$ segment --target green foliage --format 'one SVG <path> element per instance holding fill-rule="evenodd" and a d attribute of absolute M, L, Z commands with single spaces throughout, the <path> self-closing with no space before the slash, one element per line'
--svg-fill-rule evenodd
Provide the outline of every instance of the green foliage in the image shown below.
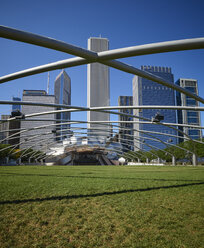
<path fill-rule="evenodd" d="M 9 144 L 0 144 L 0 150 L 2 149 L 2 151 L 0 151 L 0 160 L 1 159 L 7 157 L 7 156 L 9 153 L 10 149 L 4 149 L 10 146 Z"/>
<path fill-rule="evenodd" d="M 19 158 L 22 154 L 23 152 L 24 154 L 24 150 L 22 151 L 19 149 L 14 149 L 13 151 L 13 147 L 9 148 L 11 146 L 8 144 L 0 144 L 0 150 L 2 149 L 2 151 L 0 151 L 0 155 L 0 159 L 4 159 L 6 157 L 10 157 L 8 158 L 13 159 L 15 160 Z M 37 157 L 41 155 L 43 156 L 44 154 L 43 152 L 34 150 L 30 148 L 31 149 L 28 149 L 22 159 L 23 162 L 28 162 L 29 158 L 32 154 L 33 153 L 35 153 L 35 157 Z"/>
<path fill-rule="evenodd" d="M 188 152 L 172 145 L 162 150 L 150 150 L 149 152 L 141 151 L 134 152 L 130 151 L 126 153 L 125 153 L 124 157 L 129 161 L 135 161 L 139 158 L 141 162 L 145 162 L 147 157 L 150 161 L 158 157 L 168 162 L 171 162 L 172 158 L 171 154 L 173 154 L 177 160 L 182 159 L 186 159 L 191 160 L 192 156 L 191 152 L 195 153 L 197 157 L 204 157 L 204 144 L 194 142 L 190 140 L 181 143 L 176 146 L 178 146 L 185 149 L 191 151 L 189 152 Z M 201 141 L 204 142 L 204 139 Z"/>

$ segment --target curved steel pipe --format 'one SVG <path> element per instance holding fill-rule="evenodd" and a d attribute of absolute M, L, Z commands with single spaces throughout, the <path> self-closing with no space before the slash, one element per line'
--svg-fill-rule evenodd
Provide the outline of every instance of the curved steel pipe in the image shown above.
<path fill-rule="evenodd" d="M 94 52 L 74 46 L 64 42 L 58 41 L 54 39 L 18 30 L 3 26 L 0 26 L 0 35 L 5 38 L 12 39 L 49 48 L 60 51 L 73 54 L 87 59 L 87 63 L 98 62 L 111 67 L 142 77 L 146 78 L 173 89 L 185 94 L 200 102 L 204 103 L 204 99 L 189 91 L 177 85 L 168 82 L 163 79 L 152 74 L 138 69 L 134 67 L 118 61 L 112 60 L 115 56 L 109 56 L 109 61 L 105 61 L 99 57 L 99 53 Z M 170 46 L 170 43 L 166 43 L 167 51 L 171 51 L 170 48 L 172 44 L 175 50 L 176 44 L 179 46 L 176 49 L 180 50 L 198 49 L 204 48 L 204 38 L 200 38 L 191 40 L 174 41 Z M 23 73 L 19 72 L 16 74 L 9 75 L 6 77 L 0 78 L 0 83 L 19 78 L 26 75 L 26 70 Z M 36 70 L 31 69 L 27 72 L 30 75 L 37 74 L 33 72 Z M 134 56 L 133 52 L 135 48 L 131 48 L 130 51 L 131 56 Z M 124 52 L 126 58 L 128 56 L 127 48 L 126 47 L 125 54 Z M 162 47 L 161 43 L 156 46 L 158 51 L 158 47 Z M 41 70 L 40 72 L 45 72 L 46 67 L 44 65 L 43 71 Z M 147 46 L 147 50 L 151 50 L 151 46 Z M 120 55 L 121 49 L 117 49 Z M 51 71 L 50 67 L 47 71 Z M 163 53 L 165 46 L 163 46 Z M 40 69 L 38 66 L 38 70 Z"/>

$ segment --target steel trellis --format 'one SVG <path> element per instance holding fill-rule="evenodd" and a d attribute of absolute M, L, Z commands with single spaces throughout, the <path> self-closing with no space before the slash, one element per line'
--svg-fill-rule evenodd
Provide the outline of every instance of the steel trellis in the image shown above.
<path fill-rule="evenodd" d="M 77 57 L 32 68 L 7 75 L 0 78 L 0 83 L 2 83 L 19 78 L 43 72 L 57 69 L 70 67 L 97 62 L 123 71 L 135 75 L 149 79 L 167 87 L 171 88 L 192 98 L 204 104 L 204 99 L 201 97 L 181 87 L 168 82 L 161 78 L 150 73 L 141 70 L 116 60 L 116 59 L 134 56 L 139 56 L 147 54 L 151 54 L 178 51 L 197 49 L 204 49 L 204 38 L 200 38 L 163 42 L 138 46 L 116 49 L 97 53 L 60 41 L 50 38 L 14 29 L 8 27 L 0 26 L 0 37 L 6 38 L 48 48 L 77 56 Z M 186 140 L 190 139 L 195 143 L 203 143 L 202 141 L 192 140 L 191 137 L 174 126 L 185 126 L 183 125 L 167 123 L 153 123 L 147 118 L 141 118 L 143 117 L 112 111 L 115 109 L 151 109 L 175 109 L 200 111 L 204 110 L 204 107 L 189 107 L 167 106 L 132 106 L 120 107 L 116 106 L 87 108 L 74 106 L 47 104 L 25 103 L 21 102 L 22 105 L 44 106 L 65 108 L 66 109 L 60 112 L 94 111 L 117 115 L 122 115 L 128 117 L 136 118 L 142 120 L 146 124 L 153 124 L 166 126 L 184 135 Z M 48 111 L 43 113 L 37 113 L 30 115 L 25 116 L 27 117 L 31 117 L 54 113 L 58 113 L 55 111 Z M 9 136 L 9 138 L 13 137 L 17 134 L 20 134 L 32 130 L 28 129 L 26 130 L 22 130 L 14 134 Z M 19 104 L 19 102 L 4 101 L 0 101 L 0 104 Z M 34 130 L 46 128 L 46 125 L 39 127 L 35 127 Z M 150 132 L 152 133 L 164 135 L 162 132 Z M 184 125 L 193 128 L 197 128 L 193 125 Z M 145 133 L 145 130 L 137 130 L 138 132 Z M 7 121 L 11 121 L 18 118 L 11 118 Z M 8 139 L 8 138 L 2 140 L 2 142 Z M 142 121 L 138 121 L 138 123 L 142 123 Z M 203 127 L 199 127 L 199 129 L 203 129 Z M 62 126 L 62 123 L 57 124 Z M 122 129 L 119 125 L 118 128 Z M 58 125 L 54 124 L 52 125 L 56 126 Z M 161 140 L 162 143 L 166 143 Z"/>

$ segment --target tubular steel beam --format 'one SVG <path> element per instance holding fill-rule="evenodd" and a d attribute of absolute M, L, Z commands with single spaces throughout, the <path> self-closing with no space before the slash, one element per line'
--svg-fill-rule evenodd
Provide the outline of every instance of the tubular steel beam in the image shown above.
<path fill-rule="evenodd" d="M 110 50 L 111 51 L 105 51 L 98 53 L 98 56 L 93 52 L 58 40 L 51 38 L 31 33 L 0 25 L 0 37 L 4 38 L 23 42 L 56 50 L 85 58 L 90 59 L 89 55 L 92 54 L 96 59 L 105 60 L 109 60 L 122 58 L 134 56 L 138 56 L 158 53 L 171 52 L 185 50 L 201 49 L 204 48 L 204 37 L 199 38 L 187 39 L 170 41 L 155 43 L 141 45 L 123 48 Z"/>
<path fill-rule="evenodd" d="M 125 113 L 104 110 L 103 111 L 104 107 L 97 107 L 97 109 L 93 108 L 77 107 L 76 106 L 77 110 L 84 111 L 98 111 L 100 112 L 112 114 L 119 115 L 140 119 L 148 121 L 152 121 L 150 119 L 133 115 Z M 60 106 L 64 106 L 69 109 L 73 107 L 73 106 L 62 105 L 56 104 L 46 104 L 25 102 L 21 102 L 21 105 L 25 105 L 24 104 L 28 105 L 41 106 L 41 105 L 46 106 L 52 106 L 56 107 Z M 152 122 L 152 124 L 158 125 L 167 126 L 171 129 L 175 130 L 180 133 L 184 136 L 185 136 L 189 139 L 192 140 L 191 137 L 179 129 L 175 128 L 176 127 L 165 125 L 167 124 Z M 30 114 L 32 115 L 27 115 L 26 117 L 44 115 L 49 113 L 53 113 L 62 112 L 65 110 L 58 110 L 54 111 L 48 111 L 40 113 Z M 15 116 L 14 118 L 10 118 L 9 121 L 17 119 L 16 118 Z M 195 141 L 198 142 L 199 144 L 199 141 Z M 73 109 L 70 110 L 73 111 Z M 2 141 L 4 141 L 3 139 Z"/>
<path fill-rule="evenodd" d="M 127 57 L 144 55 L 151 54 L 177 51 L 186 50 L 200 49 L 204 48 L 204 38 L 202 37 L 200 38 L 186 39 L 147 44 L 129 47 L 100 52 L 95 58 L 97 61 L 97 58 L 105 60 L 124 58 Z M 23 42 L 56 50 L 78 56 L 89 59 L 89 55 L 91 54 L 95 57 L 95 53 L 89 50 L 84 49 L 55 39 L 27 32 L 8 27 L 0 25 L 0 37 L 4 38 Z"/>
<path fill-rule="evenodd" d="M 170 41 L 163 42 L 146 44 L 142 45 L 135 46 L 123 48 L 115 49 L 98 53 L 98 59 L 109 60 L 135 56 L 147 55 L 159 53 L 173 52 L 178 51 L 184 50 L 203 49 L 204 47 L 204 38 L 202 37 L 200 38 L 187 39 Z"/>
<path fill-rule="evenodd" d="M 92 121 L 89 123 L 95 124 L 108 123 L 112 123 L 127 124 L 125 123 L 132 124 L 152 124 L 152 122 L 144 121 Z M 162 123 L 168 125 L 173 126 L 184 127 L 188 127 L 192 129 L 204 129 L 204 126 L 200 126 L 194 125 L 185 124 L 171 123 L 164 122 Z M 33 119 L 31 120 L 34 121 L 41 121 L 45 122 L 56 121 L 56 120 L 56 119 Z M 78 122 L 78 120 L 72 120 L 67 124 L 75 124 L 73 123 Z M 18 129 L 12 129 L 12 131 L 21 131 L 26 129 L 20 128 Z M 6 130 L 0 131 L 0 133 L 9 132 L 11 131 L 8 129 Z M 0 120 L 0 124 L 1 124 L 8 121 L 9 120 Z M 28 121 L 32 121 L 28 119 L 22 119 L 21 122 Z M 57 120 L 57 121 L 63 122 L 65 120 L 63 119 L 57 119 Z M 84 123 L 86 122 L 81 122 Z"/>
<path fill-rule="evenodd" d="M 165 142 L 161 140 L 160 139 L 155 137 L 154 136 L 149 134 L 150 133 L 152 133 L 154 132 L 149 132 L 144 130 L 140 130 L 141 133 L 144 133 L 149 136 L 153 137 L 153 138 L 142 137 L 145 139 L 150 139 L 155 141 L 160 142 L 166 145 L 167 147 L 167 143 L 169 146 L 168 142 Z M 155 132 L 154 133 L 154 134 L 160 134 L 168 136 L 173 136 L 171 135 Z M 4 150 L 12 147 L 16 145 L 12 145 L 6 148 L 1 149 L 2 152 Z M 181 148 L 175 145 L 171 144 L 172 145 L 178 148 L 183 150 L 188 151 L 188 150 Z M 37 136 L 34 135 L 32 135 L 33 137 L 29 139 L 29 141 Z M 48 131 L 47 133 L 43 133 L 42 135 L 50 134 L 49 133 Z M 122 128 L 120 129 L 127 130 L 127 128 L 123 128 L 119 127 Z M 79 128 L 82 129 L 87 129 L 85 128 Z M 133 129 L 136 131 L 139 131 L 135 129 Z M 46 126 L 42 126 L 43 128 Z M 32 147 L 35 145 L 30 146 Z M 16 151 L 14 154 L 17 153 Z M 127 133 L 126 136 L 128 136 Z M 25 144 L 27 142 L 26 140 Z M 108 124 L 103 124 L 106 125 Z M 52 142 L 55 143 L 57 142 Z M 26 147 L 25 150 L 27 149 Z M 34 129 L 36 129 L 35 127 Z M 38 136 L 40 135 L 36 135 Z M 131 136 L 130 134 L 129 136 Z M 41 139 L 40 141 L 42 141 Z M 145 145 L 147 145 L 146 143 Z"/>
<path fill-rule="evenodd" d="M 89 56 L 92 56 L 93 61 L 95 56 L 96 61 L 97 59 L 97 54 L 93 52 L 67 43 L 51 38 L 35 34 L 28 32 L 23 31 L 8 27 L 0 25 L 0 37 L 4 38 L 18 41 L 43 47 L 59 51 L 78 56 L 80 57 L 89 59 Z"/>
<path fill-rule="evenodd" d="M 21 134 L 32 130 L 43 129 L 47 127 L 54 126 L 65 125 L 70 124 L 74 124 L 74 122 L 77 123 L 88 123 L 87 121 L 72 121 L 70 122 L 61 123 L 55 124 L 45 125 L 39 126 L 25 130 L 25 129 L 22 130 L 17 133 L 13 134 L 2 140 L 0 141 L 2 142 L 10 139 L 10 138 Z M 147 133 L 145 134 L 150 133 L 158 134 L 174 137 L 179 137 L 171 134 L 167 134 L 158 132 L 151 132 L 143 130 L 139 130 L 133 129 L 136 131 L 140 131 L 142 133 Z M 94 122 L 89 122 L 89 123 L 93 123 L 97 124 L 97 123 L 101 125 L 101 124 L 103 125 L 107 125 L 107 124 L 100 122 L 96 122 L 96 121 Z M 203 142 L 202 141 L 192 140 L 194 142 L 203 144 Z M 189 138 L 183 137 L 184 139 L 189 140 Z M 152 122 L 147 122 L 150 123 L 152 124 Z M 170 126 L 168 125 L 167 125 L 168 127 Z M 178 131 L 178 129 L 175 130 Z M 163 125 L 165 124 L 164 122 Z M 114 126 L 116 126 L 115 124 Z M 5 149 L 4 147 L 3 149 Z"/>
<path fill-rule="evenodd" d="M 185 110 L 189 110 L 200 111 L 204 111 L 204 107 L 196 106 L 173 106 L 167 105 L 169 106 L 163 105 L 132 105 L 128 106 L 103 106 L 104 109 L 114 110 L 115 109 L 166 109 Z M 84 107 L 72 106 L 60 104 L 55 104 L 37 103 L 17 101 L 14 101 L 0 100 L 0 104 L 5 105 L 26 105 L 41 106 L 54 107 L 69 108 L 67 109 L 77 108 L 81 109 L 82 108 L 86 108 Z M 95 110 L 99 109 L 99 111 L 101 107 L 94 107 Z M 38 105 L 39 104 L 41 105 Z"/>
<path fill-rule="evenodd" d="M 135 118 L 144 120 L 149 121 L 151 121 L 151 120 L 147 118 L 141 117 L 134 115 L 126 114 L 126 113 L 103 110 L 106 107 L 93 107 L 89 108 L 73 106 L 70 106 L 58 104 L 52 104 L 38 103 L 26 102 L 22 102 L 19 104 L 24 105 L 41 106 L 58 107 L 68 109 L 72 109 L 68 111 L 76 111 L 72 108 L 76 108 L 77 111 L 98 111 L 100 112 L 112 114 L 125 116 Z M 26 117 L 37 116 L 44 115 L 49 113 L 51 114 L 66 111 L 64 110 L 56 110 L 54 111 L 48 111 L 40 113 L 30 114 L 32 115 L 26 115 Z M 178 132 L 185 136 L 189 139 L 192 140 L 191 137 L 182 131 L 172 126 L 168 126 L 170 128 L 177 131 Z M 152 124 L 167 126 L 167 125 L 164 124 L 159 122 L 160 123 L 153 123 L 152 121 Z M 11 101 L 0 101 L 0 103 L 8 104 L 8 102 L 13 102 Z M 9 121 L 14 120 L 17 118 L 15 117 L 8 119 Z"/>
<path fill-rule="evenodd" d="M 86 63 L 98 62 L 108 66 L 110 66 L 128 73 L 149 79 L 163 85 L 178 91 L 187 95 L 200 102 L 204 103 L 204 99 L 189 91 L 177 85 L 168 82 L 163 79 L 152 74 L 138 69 L 134 67 L 121 62 L 114 60 L 110 60 L 115 56 L 109 56 L 110 61 L 104 61 L 104 59 L 99 58 L 99 53 L 95 53 L 91 51 L 74 46 L 64 42 L 38 35 L 14 29 L 8 27 L 0 26 L 0 33 L 1 37 L 2 37 L 32 44 L 45 47 L 75 55 L 82 57 L 87 59 Z M 178 44 L 177 50 L 181 50 L 198 49 L 204 48 L 204 38 L 200 38 L 196 39 L 192 39 L 179 41 L 174 41 L 172 45 L 172 49 L 176 47 L 176 44 Z M 0 83 L 15 79 L 20 78 L 27 73 L 30 75 L 36 74 L 35 68 L 32 68 L 27 71 L 19 72 L 5 76 L 0 79 Z M 44 64 L 43 68 L 38 67 L 37 70 L 42 70 L 39 72 L 38 73 L 46 71 L 46 67 Z M 162 43 L 158 43 L 154 52 L 155 54 L 157 49 L 159 52 L 159 47 L 162 46 Z M 167 51 L 170 51 L 171 44 L 167 42 L 166 47 Z M 131 48 L 129 53 L 133 56 L 133 52 L 135 48 Z M 151 45 L 147 45 L 147 49 L 151 51 Z M 122 53 L 121 49 L 116 49 L 118 50 L 118 54 Z M 127 54 L 127 47 L 124 53 Z M 50 66 L 47 71 L 51 70 Z M 71 62 L 73 65 L 73 58 Z M 163 53 L 165 50 L 163 47 Z M 146 52 L 145 54 L 148 54 L 147 50 Z M 125 55 L 126 58 L 129 55 Z M 76 58 L 74 58 L 76 64 Z M 52 65 L 57 66 L 52 63 Z"/>
<path fill-rule="evenodd" d="M 185 89 L 177 85 L 168 82 L 163 79 L 148 72 L 143 71 L 134 67 L 118 61 L 114 60 L 106 62 L 107 63 L 103 62 L 104 65 L 110 66 L 128 73 L 142 77 L 149 79 L 169 88 L 171 88 L 192 98 L 202 103 L 204 103 L 204 99 Z M 71 59 L 60 61 L 53 63 L 41 66 L 35 67 L 25 70 L 14 73 L 1 77 L 0 78 L 0 84 L 6 82 L 28 76 L 33 75 L 44 72 L 52 71 L 53 70 L 66 68 L 74 66 L 85 65 L 83 64 L 91 63 L 91 61 L 85 61 L 84 59 L 78 58 L 75 58 Z M 81 61 L 84 63 L 78 63 L 77 60 Z"/>

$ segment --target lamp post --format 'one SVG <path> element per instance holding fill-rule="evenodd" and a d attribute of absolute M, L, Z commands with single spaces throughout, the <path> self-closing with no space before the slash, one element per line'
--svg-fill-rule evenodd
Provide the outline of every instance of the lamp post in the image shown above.
<path fill-rule="evenodd" d="M 193 142 L 192 146 L 193 150 L 192 159 L 192 165 L 195 166 L 197 165 L 197 160 L 196 151 L 195 142 L 191 141 L 192 144 Z"/>
<path fill-rule="evenodd" d="M 172 166 L 175 166 L 176 164 L 176 158 L 173 152 L 172 161 Z M 167 141 L 168 143 L 172 143 L 173 141 L 170 137 Z"/>

